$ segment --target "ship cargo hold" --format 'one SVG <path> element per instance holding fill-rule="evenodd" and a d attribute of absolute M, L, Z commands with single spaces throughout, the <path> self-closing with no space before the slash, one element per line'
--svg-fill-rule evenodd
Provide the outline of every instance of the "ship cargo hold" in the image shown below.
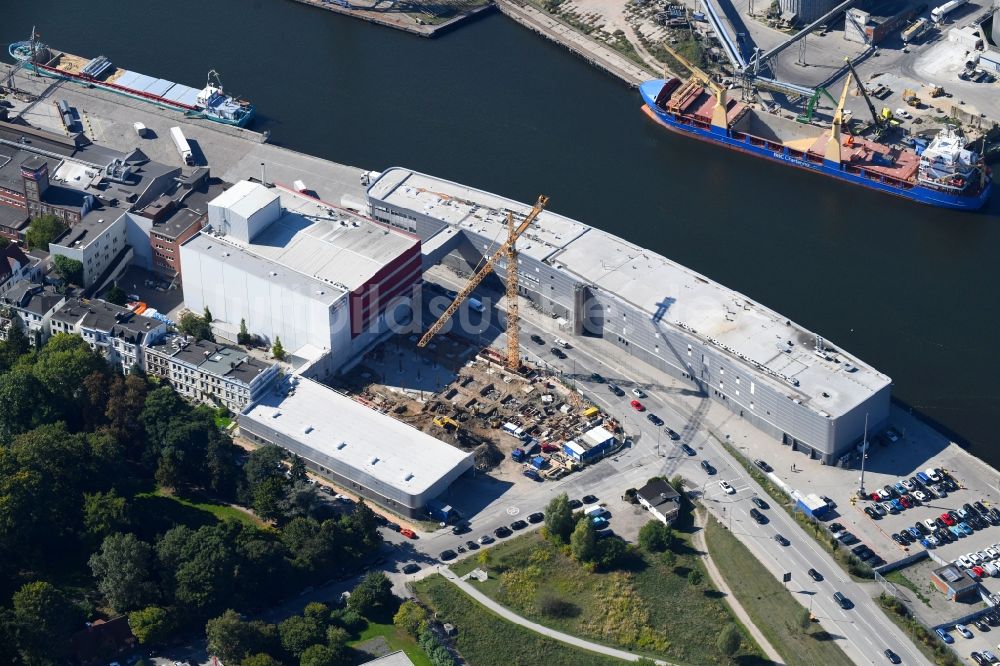
<path fill-rule="evenodd" d="M 990 174 L 980 155 L 966 148 L 966 139 L 947 129 L 943 130 L 919 154 L 906 146 L 887 144 L 846 133 L 832 127 L 826 129 L 761 111 L 743 102 L 727 99 L 725 91 L 714 91 L 694 80 L 684 82 L 673 78 L 647 81 L 639 86 L 646 114 L 671 131 L 780 163 L 933 206 L 965 210 L 979 210 L 988 200 L 993 186 Z"/>
<path fill-rule="evenodd" d="M 255 117 L 255 106 L 244 100 L 239 100 L 225 94 L 217 73 L 213 70 L 209 72 L 206 86 L 200 89 L 116 67 L 108 57 L 102 55 L 89 59 L 56 50 L 38 41 L 33 34 L 31 39 L 10 44 L 8 52 L 16 60 L 22 62 L 25 68 L 44 76 L 68 80 L 90 87 L 103 89 L 162 107 L 182 112 L 189 117 L 197 117 L 225 124 L 246 127 Z"/>

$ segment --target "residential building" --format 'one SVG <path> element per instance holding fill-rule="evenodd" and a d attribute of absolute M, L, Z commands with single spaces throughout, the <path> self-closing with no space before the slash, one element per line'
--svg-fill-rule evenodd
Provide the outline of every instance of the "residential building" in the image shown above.
<path fill-rule="evenodd" d="M 133 366 L 145 367 L 144 348 L 162 339 L 167 335 L 167 325 L 159 320 L 135 314 L 130 310 L 99 299 L 90 300 L 71 298 L 51 316 L 51 334 L 66 333 L 80 336 L 96 351 L 100 352 L 109 362 L 121 368 L 126 375 Z"/>
<path fill-rule="evenodd" d="M 27 336 L 32 346 L 40 346 L 46 342 L 51 335 L 51 318 L 54 312 L 66 302 L 66 296 L 57 292 L 55 288 L 49 285 L 41 285 L 25 281 L 21 281 L 0 298 L 0 339 L 6 340 L 12 326 L 18 326 Z"/>
<path fill-rule="evenodd" d="M 658 520 L 668 525 L 672 524 L 679 514 L 681 498 L 677 490 L 662 478 L 654 478 L 636 492 L 639 504 L 647 510 Z"/>
<path fill-rule="evenodd" d="M 271 386 L 279 376 L 279 365 L 254 358 L 241 349 L 207 341 L 202 341 L 181 335 L 171 334 L 154 341 L 144 349 L 145 369 L 149 375 L 162 377 L 170 382 L 177 392 L 193 400 L 215 405 L 223 405 L 236 414 L 261 397 Z"/>
<path fill-rule="evenodd" d="M 301 377 L 294 377 L 277 386 L 239 416 L 240 433 L 252 442 L 278 445 L 303 458 L 309 467 L 347 489 L 404 516 L 423 517 L 428 503 L 445 492 L 456 479 L 474 466 L 474 456 L 312 380 Z"/>
<path fill-rule="evenodd" d="M 99 282 L 107 282 L 110 276 L 104 273 L 114 266 L 124 267 L 129 249 L 126 239 L 126 227 L 125 212 L 117 209 L 102 209 L 88 212 L 82 219 L 49 245 L 49 250 L 52 255 L 62 255 L 80 262 L 83 266 L 83 287 L 90 287 Z"/>
<path fill-rule="evenodd" d="M 281 187 L 268 188 L 244 181 L 208 203 L 208 227 L 180 246 L 185 305 L 197 313 L 208 307 L 216 318 L 213 327 L 227 340 L 235 340 L 242 320 L 251 332 L 271 344 L 279 337 L 284 348 L 292 353 L 309 345 L 326 353 L 312 368 L 316 376 L 326 376 L 361 358 L 364 351 L 392 330 L 394 323 L 407 323 L 412 315 L 410 302 L 414 288 L 421 280 L 421 246 L 417 238 Z"/>
<path fill-rule="evenodd" d="M 4 295 L 12 288 L 23 280 L 37 281 L 40 276 L 39 262 L 37 258 L 26 255 L 18 246 L 12 244 L 5 247 L 0 248 L 0 296 Z"/>

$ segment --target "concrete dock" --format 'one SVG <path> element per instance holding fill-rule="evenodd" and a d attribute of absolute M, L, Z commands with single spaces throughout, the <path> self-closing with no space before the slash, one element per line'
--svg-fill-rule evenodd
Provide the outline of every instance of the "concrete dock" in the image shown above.
<path fill-rule="evenodd" d="M 593 39 L 578 30 L 554 17 L 548 15 L 529 5 L 519 3 L 513 0 L 495 0 L 496 5 L 501 13 L 534 32 L 563 46 L 589 63 L 618 78 L 634 88 L 644 81 L 654 78 L 653 74 L 612 48 Z"/>
<path fill-rule="evenodd" d="M 66 134 L 55 105 L 65 99 L 76 113 L 85 134 L 96 143 L 122 151 L 138 148 L 155 161 L 170 165 L 184 166 L 169 134 L 170 127 L 180 127 L 189 143 L 198 166 L 209 166 L 213 175 L 231 183 L 246 178 L 261 178 L 262 164 L 266 180 L 289 186 L 296 180 L 301 180 L 323 200 L 338 206 L 342 195 L 348 194 L 357 199 L 364 199 L 364 189 L 360 183 L 361 168 L 343 165 L 266 143 L 267 135 L 202 119 L 187 118 L 183 114 L 96 88 L 87 88 L 76 83 L 37 76 L 22 70 L 15 75 L 15 85 L 20 90 L 39 96 L 30 102 L 8 95 L 6 100 L 14 105 L 8 111 L 11 119 L 21 118 L 30 125 Z M 140 138 L 132 126 L 139 121 L 147 128 L 147 138 Z M 0 75 L 5 77 L 11 66 L 0 63 Z"/>
<path fill-rule="evenodd" d="M 439 23 L 430 23 L 426 21 L 433 20 L 433 15 L 428 13 L 427 20 L 415 15 L 416 11 L 405 12 L 375 9 L 382 3 L 391 10 L 392 3 L 376 1 L 368 8 L 356 5 L 346 6 L 327 0 L 292 0 L 299 3 L 366 21 L 382 26 L 400 30 L 423 37 L 431 38 L 455 28 L 460 24 L 493 9 L 493 5 L 488 1 L 468 9 L 458 9 L 454 17 Z M 441 3 L 443 7 L 452 4 L 459 6 L 465 3 Z"/>

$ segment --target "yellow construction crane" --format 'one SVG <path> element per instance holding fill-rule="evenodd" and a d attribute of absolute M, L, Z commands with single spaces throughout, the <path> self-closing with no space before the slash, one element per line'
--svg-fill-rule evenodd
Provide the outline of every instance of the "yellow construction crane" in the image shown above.
<path fill-rule="evenodd" d="M 848 72 L 844 86 L 835 111 L 830 133 L 825 150 L 825 160 L 839 165 L 842 160 L 841 130 L 843 121 L 843 110 L 852 81 L 852 72 Z"/>
<path fill-rule="evenodd" d="M 493 271 L 496 260 L 502 256 L 508 258 L 507 271 L 507 351 L 506 368 L 515 372 L 520 366 L 518 326 L 518 275 L 515 245 L 518 238 L 538 216 L 550 200 L 546 195 L 540 195 L 536 203 L 525 219 L 515 226 L 512 215 L 508 215 L 508 238 L 482 265 L 439 318 L 420 339 L 417 346 L 424 347 L 440 330 L 477 286 Z"/>
<path fill-rule="evenodd" d="M 728 122 L 727 109 L 728 105 L 726 88 L 715 83 L 708 74 L 694 64 L 684 56 L 674 49 L 668 43 L 663 42 L 662 46 L 679 62 L 691 72 L 691 76 L 686 82 L 684 86 L 672 95 L 672 99 L 683 99 L 686 88 L 699 84 L 708 87 L 716 97 L 716 103 L 712 115 L 712 126 L 728 130 Z"/>

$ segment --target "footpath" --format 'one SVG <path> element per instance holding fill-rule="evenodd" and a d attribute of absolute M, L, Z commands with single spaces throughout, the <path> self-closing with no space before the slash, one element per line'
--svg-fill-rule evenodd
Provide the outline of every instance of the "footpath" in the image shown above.
<path fill-rule="evenodd" d="M 696 530 L 692 535 L 694 544 L 704 555 L 703 561 L 710 577 L 717 589 L 725 595 L 725 600 L 741 623 L 745 626 L 753 638 L 764 651 L 766 656 L 776 664 L 784 664 L 780 655 L 754 623 L 731 590 L 713 560 L 705 542 L 704 531 L 704 514 L 700 511 L 694 512 Z"/>
<path fill-rule="evenodd" d="M 446 566 L 440 566 L 437 571 L 464 592 L 489 610 L 510 622 L 526 628 L 534 632 L 572 646 L 608 656 L 628 661 L 637 661 L 645 657 L 585 640 L 530 621 L 494 601 L 467 582 L 461 579 Z M 654 660 L 660 666 L 676 666 L 665 661 Z"/>
<path fill-rule="evenodd" d="M 632 87 L 636 87 L 644 81 L 654 78 L 653 74 L 610 47 L 590 38 L 562 21 L 548 15 L 532 6 L 519 4 L 511 0 L 495 0 L 495 4 L 501 13 L 540 35 L 561 45 L 595 66 L 620 79 Z"/>

